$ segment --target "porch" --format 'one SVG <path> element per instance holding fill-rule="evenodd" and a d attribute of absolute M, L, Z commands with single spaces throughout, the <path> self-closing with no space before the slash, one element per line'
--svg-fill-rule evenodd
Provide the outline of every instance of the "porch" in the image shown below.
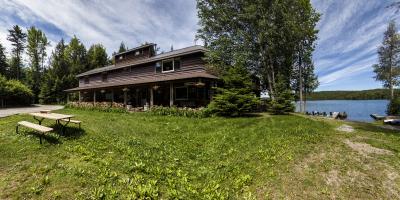
<path fill-rule="evenodd" d="M 215 86 L 216 82 L 212 79 L 196 78 L 198 79 L 179 80 L 175 81 L 150 83 L 146 84 L 126 85 L 101 88 L 96 88 L 73 91 L 69 91 L 67 100 L 69 101 L 73 100 L 81 102 L 90 102 L 94 104 L 101 102 L 109 102 L 110 106 L 116 104 L 121 104 L 127 108 L 143 108 L 155 106 L 166 106 L 189 107 L 204 107 L 210 102 L 214 93 L 212 88 Z"/>

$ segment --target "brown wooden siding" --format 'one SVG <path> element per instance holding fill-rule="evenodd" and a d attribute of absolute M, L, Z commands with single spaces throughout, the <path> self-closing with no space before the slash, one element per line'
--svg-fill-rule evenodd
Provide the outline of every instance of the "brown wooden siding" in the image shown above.
<path fill-rule="evenodd" d="M 138 78 L 148 76 L 156 75 L 155 68 L 156 62 L 150 62 L 152 63 L 141 64 L 143 65 L 132 66 L 120 69 L 113 70 L 107 72 L 107 81 L 105 81 L 109 83 L 116 82 L 120 82 L 125 80 L 127 81 L 137 77 Z M 197 54 L 193 54 L 180 57 L 181 59 L 181 66 L 180 70 L 177 70 L 173 72 L 168 72 L 169 76 L 175 72 L 184 71 L 197 71 L 202 70 L 203 72 L 205 68 L 204 65 L 205 63 L 201 56 L 204 54 L 198 52 Z M 104 83 L 102 79 L 102 73 L 97 74 L 89 75 L 89 83 L 85 85 L 84 81 L 85 77 L 79 77 L 79 87 L 93 86 Z M 158 72 L 157 75 L 161 75 Z"/>

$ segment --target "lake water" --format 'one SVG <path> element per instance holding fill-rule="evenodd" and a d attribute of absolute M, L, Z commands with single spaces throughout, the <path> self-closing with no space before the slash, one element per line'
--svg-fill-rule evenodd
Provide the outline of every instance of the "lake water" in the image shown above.
<path fill-rule="evenodd" d="M 388 103 L 388 100 L 322 100 L 320 101 L 307 101 L 306 111 L 311 112 L 311 111 L 328 112 L 326 113 L 333 112 L 346 112 L 348 115 L 348 120 L 370 122 L 374 121 L 370 116 L 370 114 L 376 114 L 385 115 L 386 107 Z M 299 111 L 299 104 L 297 101 L 296 106 L 296 111 Z"/>

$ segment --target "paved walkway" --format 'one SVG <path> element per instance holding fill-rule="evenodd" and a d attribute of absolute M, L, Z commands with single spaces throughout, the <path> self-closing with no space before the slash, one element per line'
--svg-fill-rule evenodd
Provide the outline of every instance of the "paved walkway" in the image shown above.
<path fill-rule="evenodd" d="M 25 113 L 38 112 L 41 110 L 57 110 L 65 108 L 63 107 L 65 106 L 55 105 L 34 105 L 30 107 L 6 108 L 2 109 L 0 109 L 0 118 L 5 117 L 12 115 Z"/>

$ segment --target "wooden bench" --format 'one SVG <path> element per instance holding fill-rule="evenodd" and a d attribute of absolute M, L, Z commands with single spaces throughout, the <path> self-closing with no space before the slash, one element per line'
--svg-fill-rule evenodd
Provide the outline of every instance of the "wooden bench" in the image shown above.
<path fill-rule="evenodd" d="M 70 119 L 72 120 L 64 119 L 62 119 L 62 121 L 71 123 L 78 124 L 79 125 L 79 129 L 81 129 L 81 121 L 75 120 Z"/>
<path fill-rule="evenodd" d="M 39 136 L 40 138 L 40 144 L 42 144 L 42 135 L 43 135 L 49 132 L 53 131 L 53 128 L 51 128 L 40 125 L 25 121 L 19 121 L 16 127 L 16 133 L 18 134 L 19 125 L 20 126 L 22 126 L 33 129 L 41 134 Z"/>

